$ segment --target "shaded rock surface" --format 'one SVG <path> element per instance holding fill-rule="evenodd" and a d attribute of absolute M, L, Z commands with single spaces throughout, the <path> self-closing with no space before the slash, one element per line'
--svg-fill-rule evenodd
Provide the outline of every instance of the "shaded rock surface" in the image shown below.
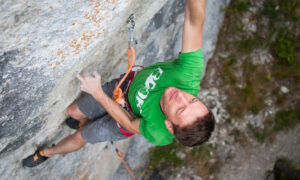
<path fill-rule="evenodd" d="M 0 1 L 0 78 L 0 136 L 1 140 L 0 149 L 0 169 L 1 179 L 110 179 L 116 170 L 120 161 L 108 143 L 101 143 L 94 145 L 88 145 L 80 150 L 71 154 L 54 156 L 37 168 L 29 169 L 21 167 L 21 160 L 34 152 L 37 147 L 56 143 L 67 135 L 75 132 L 65 127 L 64 122 L 66 115 L 65 109 L 80 95 L 79 82 L 73 77 L 76 72 L 92 71 L 96 70 L 102 75 L 103 83 L 125 71 L 121 68 L 116 68 L 121 61 L 126 61 L 128 41 L 127 17 L 134 12 L 136 22 L 135 31 L 135 38 L 141 41 L 144 27 L 166 2 L 166 0 L 153 2 L 129 0 L 123 1 L 119 0 L 101 0 L 99 1 L 55 1 Z M 126 153 L 128 146 L 128 141 L 124 141 L 121 145 Z"/>

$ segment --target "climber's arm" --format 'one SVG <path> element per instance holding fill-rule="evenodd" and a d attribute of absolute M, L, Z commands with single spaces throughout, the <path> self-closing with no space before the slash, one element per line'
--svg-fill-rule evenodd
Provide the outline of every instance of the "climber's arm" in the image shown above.
<path fill-rule="evenodd" d="M 135 119 L 125 110 L 119 105 L 113 101 L 110 97 L 108 97 L 102 89 L 97 93 L 93 94 L 93 96 L 104 108 L 113 118 L 115 120 L 128 130 L 133 133 L 140 133 L 139 129 L 140 119 Z"/>
<path fill-rule="evenodd" d="M 202 38 L 203 31 L 203 27 L 205 16 L 205 10 L 206 0 L 186 0 L 185 10 L 184 23 L 182 39 L 182 48 L 181 52 L 188 52 L 197 50 L 201 48 L 202 48 L 202 44 L 203 36 Z"/>
<path fill-rule="evenodd" d="M 120 123 L 120 124 L 128 130 L 133 133 L 140 133 L 139 129 L 140 119 L 134 119 L 129 113 L 116 103 L 109 97 L 108 97 L 102 89 L 101 82 L 101 78 L 99 74 L 95 72 L 93 73 L 94 77 L 89 76 L 87 75 L 83 76 L 77 75 L 75 76 L 80 80 L 80 84 L 81 90 L 90 94 L 96 99 L 96 101 L 100 103 L 107 112 L 107 113 L 111 115 L 113 119 Z"/>

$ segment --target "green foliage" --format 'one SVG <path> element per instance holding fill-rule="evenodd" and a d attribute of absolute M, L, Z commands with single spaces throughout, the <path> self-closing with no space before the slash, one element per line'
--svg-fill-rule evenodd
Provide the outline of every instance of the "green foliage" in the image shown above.
<path fill-rule="evenodd" d="M 264 7 L 263 11 L 262 11 L 264 15 L 268 16 L 271 20 L 273 22 L 279 21 L 281 20 L 285 21 L 287 20 L 291 20 L 295 22 L 299 21 L 299 17 L 297 14 L 297 8 L 299 8 L 300 2 L 299 4 L 299 0 L 268 0 L 264 2 Z M 282 15 L 282 19 L 281 17 Z"/>
<path fill-rule="evenodd" d="M 233 135 L 238 138 L 239 137 L 241 136 L 241 131 L 237 129 L 233 130 Z"/>
<path fill-rule="evenodd" d="M 257 105 L 255 104 L 254 104 L 250 107 L 250 111 L 254 114 L 257 115 L 259 113 L 259 109 Z"/>
<path fill-rule="evenodd" d="M 230 134 L 234 137 L 235 142 L 238 142 L 242 145 L 244 145 L 245 142 L 247 142 L 244 132 L 241 131 L 237 129 L 233 129 Z M 225 143 L 227 144 L 226 141 Z M 228 143 L 229 145 L 229 142 Z"/>
<path fill-rule="evenodd" d="M 192 156 L 194 159 L 198 159 L 202 160 L 211 158 L 210 151 L 212 151 L 214 148 L 212 144 L 207 144 L 205 143 L 201 145 L 196 147 L 193 147 L 192 152 Z"/>
<path fill-rule="evenodd" d="M 200 146 L 199 146 L 198 150 L 202 157 L 204 157 L 202 156 L 210 158 L 211 157 L 210 154 L 210 149 L 212 148 L 206 145 L 202 145 Z"/>
<path fill-rule="evenodd" d="M 292 161 L 284 157 L 281 157 L 277 159 L 276 162 L 280 162 L 286 165 L 288 168 L 293 169 L 295 168 Z"/>
<path fill-rule="evenodd" d="M 245 39 L 238 41 L 238 46 L 241 51 L 245 53 L 250 53 L 253 49 L 259 45 L 259 42 L 255 39 Z"/>
<path fill-rule="evenodd" d="M 220 58 L 226 65 L 227 66 L 231 67 L 237 63 L 237 60 L 235 56 L 231 55 L 227 58 L 220 57 Z"/>
<path fill-rule="evenodd" d="M 259 14 L 251 13 L 251 20 L 257 22 L 257 31 L 253 33 L 244 32 L 241 20 L 244 12 L 248 12 L 252 1 L 246 0 L 232 0 L 227 9 L 224 34 L 220 38 L 224 46 L 224 51 L 229 52 L 231 56 L 221 59 L 221 64 L 217 72 L 221 77 L 220 89 L 222 89 L 229 98 L 226 101 L 226 108 L 230 115 L 226 123 L 230 124 L 232 119 L 243 120 L 247 112 L 256 115 L 265 110 L 265 99 L 268 98 L 276 99 L 274 105 L 278 108 L 286 107 L 292 103 L 290 94 L 281 93 L 279 86 L 285 84 L 293 94 L 299 94 L 300 74 L 300 59 L 299 55 L 300 49 L 299 19 L 300 9 L 300 0 L 263 0 L 264 6 Z M 255 127 L 249 123 L 248 129 L 254 139 L 262 143 L 267 139 L 271 140 L 277 132 L 290 128 L 300 121 L 300 110 L 293 105 L 289 108 L 267 116 L 264 122 L 264 128 Z M 265 64 L 255 65 L 252 61 L 254 57 L 251 56 L 254 49 L 265 50 L 271 52 L 275 61 L 269 61 Z M 238 130 L 232 130 L 231 134 L 237 142 L 245 141 L 245 133 Z"/>
<path fill-rule="evenodd" d="M 235 65 L 237 63 L 237 59 L 233 56 L 230 56 L 229 62 L 228 65 L 231 66 Z"/>
<path fill-rule="evenodd" d="M 289 18 L 293 20 L 294 21 L 299 21 L 299 17 L 297 15 L 297 9 L 299 6 L 299 0 L 280 0 L 280 11 L 284 14 L 286 18 Z"/>
<path fill-rule="evenodd" d="M 165 146 L 157 146 L 150 149 L 149 154 L 149 169 L 147 169 L 151 171 L 154 169 L 158 169 L 161 171 L 167 170 L 167 173 L 173 174 L 176 171 L 183 166 L 198 167 L 200 176 L 206 176 L 213 173 L 213 171 L 216 167 L 209 161 L 213 158 L 216 158 L 214 151 L 216 147 L 211 144 L 205 143 L 199 146 L 196 146 L 192 148 L 188 148 L 188 149 L 184 146 L 180 144 L 173 140 L 173 143 L 169 145 Z M 176 154 L 179 152 L 182 152 L 187 156 L 183 159 L 179 158 Z"/>
<path fill-rule="evenodd" d="M 248 122 L 247 124 L 248 130 L 249 128 L 252 132 L 254 129 L 254 128 L 253 124 L 252 124 Z"/>
<path fill-rule="evenodd" d="M 263 14 L 267 16 L 272 19 L 276 19 L 278 16 L 280 12 L 279 11 L 277 8 L 277 4 L 273 1 L 265 1 L 264 4 Z"/>
<path fill-rule="evenodd" d="M 291 109 L 278 111 L 275 115 L 275 123 L 273 127 L 273 131 L 277 131 L 284 130 L 294 125 L 298 122 L 300 122 L 300 106 L 298 105 L 295 109 Z"/>
<path fill-rule="evenodd" d="M 263 131 L 263 129 L 257 128 L 256 128 L 250 123 L 248 123 L 247 126 L 248 128 L 252 133 L 254 137 L 258 142 L 263 143 L 266 137 L 266 132 Z"/>
<path fill-rule="evenodd" d="M 272 46 L 276 56 L 280 59 L 283 63 L 294 64 L 296 56 L 296 43 L 293 39 L 293 37 L 290 31 L 286 28 L 281 28 L 278 33 L 278 34 L 277 38 L 275 42 Z"/>
<path fill-rule="evenodd" d="M 290 111 L 282 110 L 284 111 L 280 111 L 276 113 L 275 118 L 275 123 L 274 130 L 285 129 L 291 124 L 292 113 Z"/>
<path fill-rule="evenodd" d="M 173 141 L 173 143 L 169 145 L 165 146 L 159 146 L 155 147 L 150 150 L 150 158 L 149 156 L 150 161 L 150 165 L 151 167 L 155 167 L 162 168 L 167 165 L 184 165 L 184 161 L 178 157 L 176 155 L 176 151 L 177 153 L 179 149 L 182 148 L 180 144 L 175 141 Z"/>
<path fill-rule="evenodd" d="M 296 39 L 295 44 L 296 49 L 300 49 L 300 34 L 299 34 Z"/>
<path fill-rule="evenodd" d="M 256 131 L 254 132 L 254 136 L 258 142 L 263 143 L 266 137 L 267 136 L 263 133 Z"/>
<path fill-rule="evenodd" d="M 274 119 L 269 119 L 265 120 L 264 124 L 264 128 L 259 128 L 255 127 L 250 123 L 247 124 L 248 129 L 249 129 L 253 136 L 258 142 L 262 143 L 264 142 L 266 138 L 270 137 L 276 133 L 283 130 L 287 130 L 289 128 L 294 126 L 295 124 L 300 123 L 300 104 L 299 104 L 295 107 L 297 108 L 292 108 L 285 110 L 281 110 L 277 112 L 276 113 Z"/>
<path fill-rule="evenodd" d="M 247 83 L 246 87 L 241 90 L 241 92 L 248 96 L 250 96 L 254 94 L 254 92 L 253 87 L 251 82 L 250 82 L 248 83 Z"/>
<path fill-rule="evenodd" d="M 222 60 L 222 69 L 218 70 L 221 75 L 225 86 L 229 88 L 226 90 L 227 95 L 232 97 L 226 101 L 226 110 L 230 113 L 231 117 L 236 117 L 240 118 L 244 115 L 246 111 L 250 112 L 254 114 L 258 114 L 260 110 L 264 108 L 265 106 L 264 100 L 266 92 L 265 83 L 271 83 L 265 78 L 261 78 L 266 76 L 266 71 L 265 73 L 264 67 L 253 64 L 249 59 L 242 61 L 244 62 L 237 63 L 236 55 L 231 55 L 230 57 Z M 246 85 L 242 88 L 239 86 L 234 86 L 241 83 Z M 242 76 L 241 74 L 235 72 L 242 72 Z"/>
<path fill-rule="evenodd" d="M 237 58 L 236 60 L 235 56 L 232 56 L 232 55 L 227 58 L 219 58 L 223 60 L 224 64 L 224 75 L 228 77 L 230 81 L 231 84 L 235 84 L 237 81 L 233 73 L 232 73 L 234 70 L 234 66 L 237 62 Z"/>
<path fill-rule="evenodd" d="M 227 8 L 227 10 L 226 8 L 227 12 L 245 12 L 249 10 L 250 5 L 251 5 L 249 0 L 237 1 L 239 0 L 233 0 Z"/>

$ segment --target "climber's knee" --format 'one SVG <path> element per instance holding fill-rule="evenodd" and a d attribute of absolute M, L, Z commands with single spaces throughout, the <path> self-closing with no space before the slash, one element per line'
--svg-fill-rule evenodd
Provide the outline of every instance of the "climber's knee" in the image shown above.
<path fill-rule="evenodd" d="M 86 140 L 82 137 L 81 132 L 82 131 L 78 130 L 72 135 L 73 144 L 77 147 L 78 147 L 78 149 L 85 145 L 86 144 Z"/>
<path fill-rule="evenodd" d="M 71 117 L 77 120 L 79 120 L 87 118 L 83 113 L 79 110 L 78 105 L 77 103 L 74 103 L 70 105 L 67 109 L 67 114 Z"/>

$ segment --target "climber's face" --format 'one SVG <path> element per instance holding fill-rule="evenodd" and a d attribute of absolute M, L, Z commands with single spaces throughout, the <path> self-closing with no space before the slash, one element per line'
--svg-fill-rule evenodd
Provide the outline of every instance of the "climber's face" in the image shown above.
<path fill-rule="evenodd" d="M 174 124 L 180 127 L 185 127 L 192 124 L 199 117 L 203 117 L 209 112 L 207 107 L 198 99 L 193 95 L 189 93 L 183 91 L 175 87 L 168 87 L 164 92 L 161 98 L 160 103 L 161 109 L 167 118 L 165 122 L 166 125 L 170 132 L 173 133 L 172 128 L 171 130 L 168 128 Z"/>

